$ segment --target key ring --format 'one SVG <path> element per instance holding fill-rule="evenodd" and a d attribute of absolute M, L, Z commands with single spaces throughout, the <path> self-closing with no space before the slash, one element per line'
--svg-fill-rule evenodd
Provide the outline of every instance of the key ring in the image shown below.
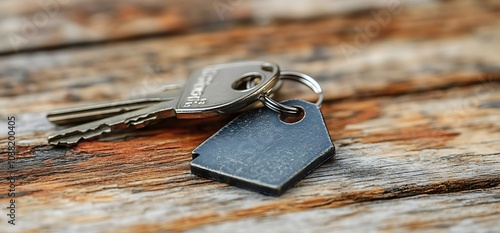
<path fill-rule="evenodd" d="M 316 106 L 320 107 L 322 102 L 324 98 L 322 89 L 318 82 L 308 75 L 299 72 L 293 71 L 281 71 L 279 78 L 281 80 L 285 79 L 299 82 L 307 86 L 317 94 L 319 95 L 318 99 L 315 104 Z M 283 114 L 296 115 L 300 113 L 301 109 L 293 106 L 288 106 L 280 103 L 269 97 L 269 92 L 259 98 L 262 103 L 267 107 L 276 112 Z"/>

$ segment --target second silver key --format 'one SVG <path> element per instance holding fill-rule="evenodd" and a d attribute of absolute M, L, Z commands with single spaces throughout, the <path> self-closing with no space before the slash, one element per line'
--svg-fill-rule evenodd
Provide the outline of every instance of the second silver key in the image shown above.
<path fill-rule="evenodd" d="M 91 105 L 84 105 L 72 107 L 53 110 L 47 113 L 46 118 L 52 123 L 58 125 L 72 125 L 81 124 L 109 117 L 140 109 L 165 101 L 169 101 L 177 98 L 182 90 L 180 85 L 165 85 L 161 91 L 146 95 L 138 98 L 107 102 L 93 104 Z"/>
<path fill-rule="evenodd" d="M 279 80 L 279 67 L 275 64 L 259 61 L 241 62 L 209 66 L 194 72 L 188 79 L 180 96 L 169 101 L 164 101 L 142 109 L 72 127 L 58 132 L 47 139 L 49 143 L 55 145 L 73 145 L 84 139 L 89 139 L 97 137 L 104 133 L 110 132 L 114 130 L 129 127 L 141 127 L 152 121 L 175 116 L 179 118 L 200 118 L 236 112 L 256 102 L 260 96 L 271 90 Z M 248 89 L 244 86 L 250 81 L 255 82 L 254 86 Z"/>

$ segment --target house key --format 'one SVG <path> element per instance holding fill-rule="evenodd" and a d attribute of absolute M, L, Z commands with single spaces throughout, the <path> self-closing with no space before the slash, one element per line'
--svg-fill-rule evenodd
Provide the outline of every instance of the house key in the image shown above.
<path fill-rule="evenodd" d="M 153 121 L 176 116 L 178 118 L 202 118 L 231 113 L 245 108 L 255 103 L 262 96 L 269 92 L 277 84 L 280 71 L 278 66 L 271 63 L 259 61 L 251 61 L 208 66 L 191 74 L 179 95 L 141 109 L 94 121 L 62 130 L 48 137 L 48 142 L 53 145 L 73 145 L 82 140 L 95 138 L 104 133 L 119 129 L 130 127 L 142 127 Z M 247 85 L 250 81 L 253 85 Z"/>

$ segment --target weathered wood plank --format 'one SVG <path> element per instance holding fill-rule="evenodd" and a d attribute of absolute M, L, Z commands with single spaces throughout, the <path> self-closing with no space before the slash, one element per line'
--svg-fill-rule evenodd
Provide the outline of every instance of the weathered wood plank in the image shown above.
<path fill-rule="evenodd" d="M 71 1 L 53 0 L 42 1 L 30 0 L 18 1 L 12 0 L 0 1 L 0 21 L 4 22 L 0 27 L 0 52 L 8 53 L 33 48 L 40 48 L 67 44 L 84 43 L 126 38 L 163 33 L 174 33 L 187 30 L 197 26 L 219 25 L 211 28 L 217 28 L 225 24 L 231 24 L 240 19 L 248 20 L 253 18 L 262 21 L 270 21 L 277 15 L 284 15 L 279 11 L 275 13 L 271 9 L 284 9 L 281 1 L 266 2 L 260 1 L 247 1 L 243 2 L 186 0 L 182 1 L 158 1 L 154 0 L 144 1 L 131 0 L 127 1 L 87 1 L 75 0 Z M 353 9 L 327 4 L 331 10 L 345 9 L 339 12 L 345 13 L 366 6 L 373 6 L 372 1 L 366 1 L 361 3 L 350 4 Z M 308 14 L 312 17 L 317 17 L 320 12 L 302 7 L 301 15 Z M 283 5 L 292 11 L 290 15 L 300 15 L 288 4 Z M 270 6 L 280 4 L 280 8 L 263 6 Z M 316 1 L 310 5 L 317 5 L 321 1 Z"/>
<path fill-rule="evenodd" d="M 374 5 L 377 10 L 387 9 L 384 1 L 371 1 L 365 6 L 358 5 L 368 1 L 360 0 L 342 9 L 324 7 L 313 14 L 314 7 L 268 7 L 261 1 L 246 2 L 234 8 L 231 14 L 240 14 L 241 18 L 272 22 L 265 25 L 242 24 L 234 28 L 223 28 L 235 22 L 230 18 L 214 27 L 225 30 L 90 45 L 46 51 L 31 51 L 0 56 L 0 184 L 7 184 L 6 116 L 16 115 L 18 152 L 15 162 L 17 178 L 18 225 L 7 230 L 17 232 L 148 232 L 165 231 L 270 232 L 294 230 L 327 231 L 429 231 L 440 230 L 493 232 L 498 228 L 500 171 L 500 73 L 498 3 L 494 1 L 428 1 L 404 6 L 402 13 L 392 15 L 391 21 L 364 45 L 357 44 L 357 30 L 376 21 L 369 12 Z M 201 120 L 167 120 L 149 128 L 121 132 L 66 148 L 47 146 L 46 136 L 56 128 L 45 120 L 44 113 L 56 107 L 134 96 L 152 90 L 165 83 L 180 83 L 193 70 L 207 64 L 250 59 L 275 61 L 285 69 L 299 70 L 314 76 L 325 89 L 326 100 L 322 108 L 331 136 L 339 149 L 336 158 L 318 169 L 280 198 L 268 197 L 194 176 L 189 171 L 190 152 L 200 143 L 229 121 L 233 115 Z M 193 18 L 182 14 L 189 1 L 174 9 L 154 1 L 128 1 L 125 8 L 115 7 L 114 2 L 83 10 L 90 15 L 106 12 L 135 12 L 132 16 L 153 23 L 176 14 L 184 24 L 152 27 L 144 31 L 133 29 L 111 33 L 105 30 L 127 20 L 126 16 L 89 22 L 87 17 L 71 18 L 82 24 L 76 41 L 57 35 L 51 41 L 39 38 L 25 48 L 37 49 L 56 44 L 88 43 L 96 38 L 82 36 L 85 30 L 104 25 L 100 40 L 120 39 L 164 31 L 188 29 L 200 25 L 201 30 L 219 19 L 211 12 Z M 40 36 L 55 35 L 65 29 L 59 25 L 85 4 L 81 1 L 72 1 Z M 33 14 L 37 9 L 10 0 L 0 3 L 0 19 Z M 297 86 L 286 86 L 282 91 L 282 98 L 298 97 L 313 100 L 315 95 Z M 5 192 L 0 192 L 0 203 L 6 203 L 10 199 Z M 354 45 L 356 50 L 343 51 L 342 45 Z M 5 216 L 2 212 L 0 232 L 4 230 Z M 156 13 L 148 13 L 156 5 Z M 268 6 L 282 2 L 274 0 Z"/>
<path fill-rule="evenodd" d="M 146 231 L 167 230 L 201 230 L 205 227 L 241 223 L 270 216 L 274 219 L 287 218 L 288 214 L 298 212 L 300 217 L 312 210 L 322 214 L 323 209 L 349 208 L 352 204 L 427 194 L 445 193 L 467 190 L 495 188 L 500 184 L 500 167 L 498 138 L 500 138 L 499 111 L 496 104 L 500 96 L 498 92 L 477 92 L 479 85 L 397 96 L 324 103 L 325 120 L 339 149 L 335 160 L 321 167 L 280 198 L 268 197 L 190 175 L 188 166 L 191 150 L 228 121 L 227 117 L 191 121 L 181 124 L 176 121 L 167 121 L 155 127 L 98 142 L 83 142 L 74 148 L 68 149 L 43 146 L 22 146 L 16 163 L 20 170 L 16 172 L 21 179 L 19 201 L 30 205 L 21 208 L 24 223 L 19 225 L 19 230 L 42 229 L 54 231 L 77 230 L 81 231 L 114 230 Z M 487 222 L 482 227 L 491 227 L 492 208 L 499 204 L 490 198 L 484 198 L 493 202 L 478 210 L 477 219 Z M 454 225 L 456 221 L 437 216 L 447 224 Z M 395 224 L 386 228 L 396 230 L 404 226 Z M 49 207 L 56 210 L 49 215 L 44 210 Z M 498 84 L 491 84 L 496 91 Z M 335 220 L 330 227 L 337 227 Z M 454 110 L 454 103 L 460 104 Z"/>
<path fill-rule="evenodd" d="M 136 95 L 150 90 L 152 86 L 156 87 L 163 83 L 182 82 L 191 71 L 204 65 L 246 59 L 264 59 L 278 62 L 283 68 L 299 70 L 311 74 L 322 83 L 329 99 L 411 92 L 446 87 L 451 83 L 455 85 L 495 81 L 499 77 L 491 75 L 491 80 L 483 80 L 481 73 L 498 72 L 500 45 L 497 41 L 500 24 L 488 21 L 488 25 L 477 28 L 473 26 L 437 35 L 446 38 L 424 39 L 416 42 L 410 38 L 429 36 L 428 32 L 413 29 L 427 26 L 427 24 L 411 26 L 394 22 L 387 30 L 391 37 L 380 41 L 373 41 L 358 53 L 351 53 L 346 57 L 340 46 L 342 42 L 355 45 L 356 32 L 344 34 L 339 33 L 374 21 L 368 17 L 352 22 L 333 18 L 310 22 L 306 31 L 301 24 L 272 25 L 265 27 L 250 27 L 226 30 L 222 32 L 153 39 L 84 48 L 0 57 L 0 85 L 4 87 L 0 95 L 14 97 L 16 102 L 9 98 L 0 98 L 0 103 L 9 113 L 46 110 L 50 108 L 69 105 L 76 101 L 97 101 Z M 301 34 L 295 33 L 302 28 Z"/>
<path fill-rule="evenodd" d="M 450 193 L 434 195 L 422 195 L 399 199 L 380 200 L 365 202 L 361 201 L 335 208 L 316 206 L 316 209 L 281 215 L 272 215 L 264 217 L 255 217 L 217 224 L 204 226 L 186 232 L 295 232 L 300 229 L 310 232 L 370 232 L 374 231 L 389 232 L 407 232 L 440 231 L 465 232 L 473 231 L 494 232 L 498 229 L 500 203 L 498 197 L 500 193 L 500 189 L 486 189 L 455 193 Z M 145 228 L 135 228 L 140 231 Z"/>
<path fill-rule="evenodd" d="M 321 0 L 315 0 L 300 4 L 290 4 L 282 0 L 227 1 L 223 0 L 210 1 L 196 0 L 172 0 L 168 1 L 150 0 L 146 1 L 132 0 L 123 1 L 73 0 L 48 0 L 44 1 L 32 0 L 5 0 L 0 3 L 0 53 L 12 53 L 25 50 L 55 47 L 63 45 L 82 44 L 158 35 L 200 30 L 218 30 L 237 25 L 244 25 L 249 22 L 256 22 L 262 24 L 285 20 L 303 20 L 327 17 L 345 18 L 352 22 L 356 22 L 358 18 L 373 17 L 369 14 L 358 14 L 361 12 L 376 9 L 384 10 L 397 9 L 396 14 L 388 17 L 400 22 L 409 29 L 415 29 L 436 37 L 443 32 L 451 32 L 459 30 L 466 30 L 496 21 L 494 17 L 498 13 L 499 5 L 495 0 L 485 1 L 427 1 L 423 2 L 404 0 L 389 1 L 385 0 L 359 0 L 336 2 Z M 340 31 L 344 33 L 354 29 L 351 27 Z M 384 30 L 383 37 L 391 30 Z M 422 24 L 430 27 L 417 26 Z M 366 25 L 357 25 L 362 28 Z M 434 20 L 428 20 L 430 16 Z"/>

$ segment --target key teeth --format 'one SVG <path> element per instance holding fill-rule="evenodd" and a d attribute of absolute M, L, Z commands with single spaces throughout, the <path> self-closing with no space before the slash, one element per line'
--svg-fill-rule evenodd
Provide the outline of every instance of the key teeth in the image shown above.
<path fill-rule="evenodd" d="M 68 141 L 62 141 L 58 139 L 55 140 L 51 138 L 49 138 L 48 141 L 49 145 L 60 146 L 69 146 L 77 144 L 82 138 L 79 138 L 79 139 L 75 141 L 76 140 Z"/>
<path fill-rule="evenodd" d="M 101 128 L 105 128 L 104 127 L 108 128 L 108 130 L 104 130 L 101 132 L 105 133 L 106 131 L 106 133 L 111 131 L 110 128 L 111 126 L 107 124 L 102 124 L 98 126 L 93 128 L 90 128 L 82 130 L 79 129 L 66 132 L 67 133 L 61 133 L 54 136 L 55 137 L 63 137 L 70 136 L 76 134 L 85 134 L 89 132 L 96 131 L 97 131 Z"/>
<path fill-rule="evenodd" d="M 74 141 L 70 141 L 72 142 L 66 141 L 59 141 L 59 140 L 55 142 L 50 142 L 49 140 L 49 144 L 51 145 L 58 146 L 68 146 L 66 147 L 70 146 L 75 145 L 83 138 L 78 139 L 80 140 Z"/>
<path fill-rule="evenodd" d="M 77 130 L 61 134 L 57 134 L 52 136 L 49 136 L 48 141 L 50 145 L 63 146 L 69 146 L 77 144 L 80 141 L 89 139 L 102 135 L 102 134 L 111 132 L 111 126 L 107 124 L 103 124 L 91 129 L 81 130 Z M 76 135 L 81 135 L 80 137 L 67 140 L 63 139 L 69 137 Z M 87 134 L 92 133 L 90 136 Z"/>
<path fill-rule="evenodd" d="M 143 123 L 148 122 L 149 122 L 158 118 L 156 114 L 149 114 L 145 116 L 140 116 L 133 118 L 128 119 L 124 122 L 128 125 L 132 125 L 136 127 L 143 127 L 146 125 Z"/>

